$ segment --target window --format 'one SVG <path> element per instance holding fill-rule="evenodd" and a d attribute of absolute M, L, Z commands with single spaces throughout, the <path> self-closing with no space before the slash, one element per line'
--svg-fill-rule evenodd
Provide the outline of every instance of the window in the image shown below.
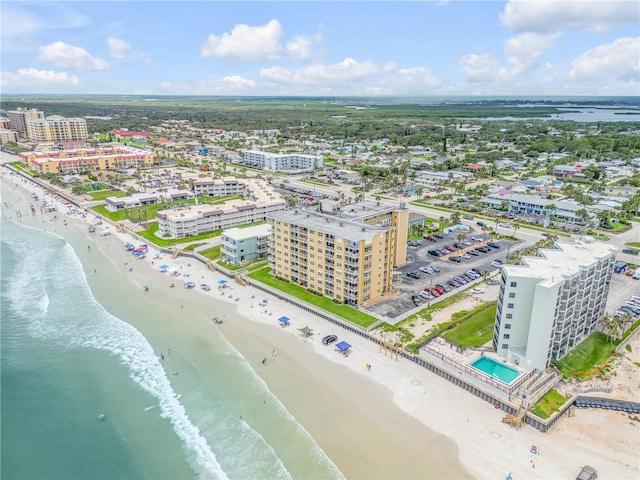
<path fill-rule="evenodd" d="M 514 288 L 517 287 L 517 282 L 510 282 L 510 287 Z"/>
<path fill-rule="evenodd" d="M 514 316 L 510 313 L 509 313 L 507 314 L 506 315 L 506 319 L 512 319 L 513 317 Z"/>
<path fill-rule="evenodd" d="M 514 308 L 514 304 L 512 303 L 508 303 L 507 306 L 507 308 L 511 309 Z"/>
<path fill-rule="evenodd" d="M 504 327 L 506 329 L 511 329 L 511 324 L 505 324 Z M 509 313 L 508 315 L 510 315 Z"/>
<path fill-rule="evenodd" d="M 503 337 L 504 340 L 506 340 L 510 338 L 510 335 L 508 334 L 504 334 Z"/>
<path fill-rule="evenodd" d="M 508 349 L 509 345 L 507 344 L 502 344 L 501 347 L 503 349 Z"/>
<path fill-rule="evenodd" d="M 515 292 L 510 292 L 509 294 L 509 298 L 515 298 Z"/>

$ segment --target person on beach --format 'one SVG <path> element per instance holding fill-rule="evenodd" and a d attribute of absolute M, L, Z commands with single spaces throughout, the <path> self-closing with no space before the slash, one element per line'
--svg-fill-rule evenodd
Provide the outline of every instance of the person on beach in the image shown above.
<path fill-rule="evenodd" d="M 164 354 L 161 352 L 160 354 L 161 360 L 164 360 Z"/>
<path fill-rule="evenodd" d="M 266 365 L 267 359 L 265 358 L 267 357 L 263 358 L 262 363 L 263 366 Z"/>
<path fill-rule="evenodd" d="M 277 355 L 277 353 L 275 349 L 274 349 L 272 353 L 272 357 L 278 356 Z"/>

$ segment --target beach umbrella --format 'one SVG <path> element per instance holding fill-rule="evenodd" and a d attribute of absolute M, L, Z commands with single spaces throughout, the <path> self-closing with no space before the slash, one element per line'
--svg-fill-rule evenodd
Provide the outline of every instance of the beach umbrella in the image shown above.
<path fill-rule="evenodd" d="M 169 268 L 169 266 L 165 264 L 164 264 L 159 267 L 159 268 L 163 270 L 165 270 Z"/>
<path fill-rule="evenodd" d="M 227 283 L 227 280 L 221 279 L 223 280 L 219 280 L 218 283 L 218 284 L 223 285 Z"/>

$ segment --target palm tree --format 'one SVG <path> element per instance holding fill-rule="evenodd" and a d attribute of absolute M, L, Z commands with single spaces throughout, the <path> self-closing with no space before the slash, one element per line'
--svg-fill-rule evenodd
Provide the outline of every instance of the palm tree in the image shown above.
<path fill-rule="evenodd" d="M 457 241 L 464 241 L 466 238 L 466 234 L 462 233 L 458 233 L 455 238 L 456 238 Z"/>
<path fill-rule="evenodd" d="M 481 275 L 482 275 L 484 280 L 486 281 L 487 277 L 490 275 L 490 271 L 486 269 L 484 269 L 483 271 L 482 269 Z"/>
<path fill-rule="evenodd" d="M 583 208 L 576 211 L 576 216 L 578 220 L 584 223 L 585 221 L 589 219 L 589 212 L 585 209 Z"/>
<path fill-rule="evenodd" d="M 609 220 L 612 213 L 608 210 L 600 210 L 596 215 L 596 217 L 599 221 L 599 225 L 604 227 L 605 226 L 609 224 Z"/>
<path fill-rule="evenodd" d="M 605 316 L 601 321 L 604 329 L 606 333 L 610 340 L 609 355 L 611 352 L 614 340 L 617 340 L 621 335 L 621 329 L 623 322 L 621 318 L 613 316 Z"/>
<path fill-rule="evenodd" d="M 554 203 L 547 205 L 547 206 L 546 210 L 551 218 L 553 218 L 555 214 L 557 207 Z"/>
<path fill-rule="evenodd" d="M 514 228 L 513 236 L 515 237 L 517 229 L 518 231 L 520 227 L 520 225 L 516 222 L 514 222 L 513 226 Z"/>
<path fill-rule="evenodd" d="M 453 212 L 455 213 L 451 214 L 450 219 L 452 225 L 456 225 L 460 223 L 461 219 L 461 216 L 459 212 Z"/>

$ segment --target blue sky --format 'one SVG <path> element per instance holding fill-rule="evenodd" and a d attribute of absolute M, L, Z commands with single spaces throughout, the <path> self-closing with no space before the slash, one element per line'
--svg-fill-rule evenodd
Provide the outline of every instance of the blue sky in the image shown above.
<path fill-rule="evenodd" d="M 640 95 L 640 7 L 636 1 L 585 0 L 431 1 L 251 2 L 95 1 L 37 2 L 2 0 L 1 7 L 1 88 L 4 93 L 73 93 L 235 95 L 419 96 L 449 95 Z"/>

